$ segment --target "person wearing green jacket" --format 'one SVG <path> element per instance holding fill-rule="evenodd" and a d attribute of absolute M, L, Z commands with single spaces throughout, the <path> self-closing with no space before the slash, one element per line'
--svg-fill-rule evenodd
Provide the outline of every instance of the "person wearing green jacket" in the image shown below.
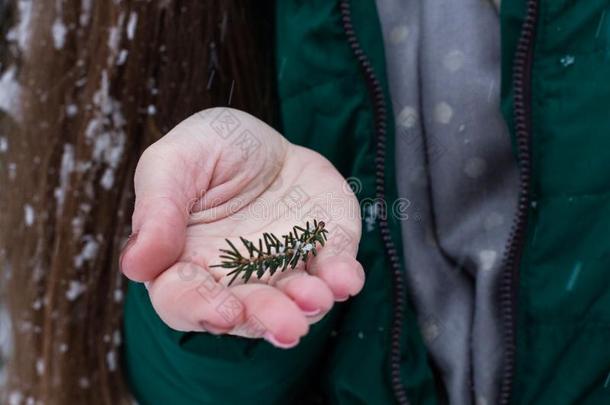
<path fill-rule="evenodd" d="M 123 259 L 123 270 L 133 279 L 150 281 L 148 292 L 142 284 L 130 284 L 125 317 L 127 371 L 137 397 L 144 403 L 252 403 L 423 404 L 602 404 L 610 402 L 610 350 L 607 343 L 610 320 L 610 251 L 606 233 L 610 227 L 609 180 L 610 90 L 610 23 L 605 0 L 578 4 L 569 1 L 503 0 L 499 11 L 491 2 L 463 0 L 453 2 L 346 1 L 278 2 L 275 7 L 275 53 L 281 136 L 241 112 L 223 109 L 207 110 L 179 125 L 142 157 L 136 176 L 135 230 L 142 229 Z M 294 221 L 286 198 L 303 209 L 304 218 L 329 221 L 329 246 L 306 265 L 309 276 L 260 288 L 260 304 L 249 294 L 234 292 L 242 304 L 238 324 L 226 324 L 223 303 L 209 298 L 216 286 L 194 293 L 206 281 L 207 265 L 215 260 L 217 244 L 211 239 L 288 229 Z M 143 208 L 158 195 L 180 197 L 179 208 L 198 192 L 203 190 L 202 212 L 191 210 L 191 219 L 163 209 Z M 224 224 L 225 207 L 235 198 L 238 215 L 256 201 L 287 206 L 276 215 L 254 220 L 246 214 Z M 339 178 L 347 177 L 360 203 L 362 215 L 344 215 L 354 198 Z M 155 233 L 171 239 L 170 246 L 156 247 Z M 183 266 L 199 254 L 197 270 Z M 270 343 L 234 336 L 267 337 Z M 250 131 L 252 142 L 245 141 L 239 131 Z M 361 290 L 360 264 L 367 278 Z M 239 153 L 244 159 L 222 157 Z M 195 180 L 212 186 L 192 186 Z"/>
<path fill-rule="evenodd" d="M 29 344 L 36 362 L 20 361 L 25 367 L 12 380 L 27 396 L 47 403 L 112 403 L 117 364 L 115 346 L 121 346 L 120 368 L 131 393 L 139 404 L 563 404 L 610 404 L 610 248 L 606 234 L 610 226 L 610 6 L 608 1 L 482 0 L 423 1 L 367 0 L 246 2 L 175 2 L 152 4 L 117 0 L 108 9 L 78 1 L 60 17 L 34 10 L 29 16 L 40 23 L 28 38 L 24 25 L 11 34 L 20 47 L 34 37 L 23 66 L 26 102 L 10 114 L 26 123 L 22 143 L 11 141 L 11 149 L 48 133 L 75 136 L 41 163 L 55 162 L 63 168 L 53 195 L 59 237 L 52 243 L 15 245 L 11 258 L 29 258 L 26 246 L 47 248 L 55 276 L 37 278 L 37 289 L 10 288 L 12 294 L 45 293 L 37 308 L 25 299 L 11 301 L 14 315 L 21 302 L 42 337 L 16 340 L 16 359 L 26 359 Z M 103 233 L 87 221 L 114 216 L 108 201 L 124 202 L 117 218 L 129 209 L 129 199 L 112 194 L 129 164 L 122 151 L 137 152 L 139 159 L 133 180 L 135 199 L 130 236 L 117 262 L 129 280 L 125 297 L 108 271 L 90 271 L 98 252 L 110 252 Z M 62 262 L 70 234 L 89 231 L 81 240 L 94 247 Z M 10 228 L 25 233 L 47 217 L 25 204 L 25 223 Z M 100 195 L 101 204 L 85 219 L 78 216 L 84 200 Z M 59 383 L 80 373 L 87 360 L 97 368 L 63 389 Z M 117 320 L 116 308 L 123 308 L 122 339 L 106 333 Z M 49 79 L 73 65 L 74 82 Z M 30 285 L 32 280 L 15 271 L 14 286 Z M 43 44 L 51 31 L 53 48 Z M 10 176 L 26 176 L 14 166 Z M 83 37 L 96 46 L 80 47 Z"/>

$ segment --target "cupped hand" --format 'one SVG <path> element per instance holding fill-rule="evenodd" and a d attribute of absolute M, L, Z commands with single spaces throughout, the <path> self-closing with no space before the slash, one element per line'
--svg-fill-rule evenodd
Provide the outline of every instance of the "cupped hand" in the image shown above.
<path fill-rule="evenodd" d="M 359 204 L 348 184 L 328 160 L 314 151 L 292 144 L 265 123 L 241 111 L 225 108 L 216 108 L 203 111 L 185 120 L 143 153 L 135 173 L 136 202 L 132 222 L 133 233 L 121 255 L 121 269 L 129 279 L 146 283 L 153 306 L 160 317 L 167 325 L 176 330 L 224 333 L 254 338 L 263 337 L 278 347 L 293 347 L 307 332 L 310 324 L 319 320 L 330 310 L 335 301 L 343 301 L 358 293 L 364 285 L 364 272 L 356 257 L 361 230 Z M 230 284 L 229 270 L 212 266 L 221 262 L 219 248 L 227 248 L 227 238 L 246 256 L 247 252 L 239 237 L 257 242 L 264 232 L 271 232 L 279 236 L 290 232 L 295 225 L 303 226 L 314 219 L 324 221 L 328 234 L 327 244 L 295 268 L 243 282 L 240 278 Z"/>

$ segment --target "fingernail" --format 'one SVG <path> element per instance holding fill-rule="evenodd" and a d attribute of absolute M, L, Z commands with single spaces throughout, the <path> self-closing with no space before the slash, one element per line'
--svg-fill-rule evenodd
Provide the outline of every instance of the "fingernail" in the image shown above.
<path fill-rule="evenodd" d="M 316 309 L 309 311 L 302 310 L 303 314 L 308 317 L 312 317 L 320 314 L 321 313 L 321 309 L 317 308 L 319 309 Z"/>
<path fill-rule="evenodd" d="M 125 255 L 129 250 L 135 243 L 137 239 L 138 233 L 136 232 L 132 234 L 131 234 L 125 242 L 121 250 L 120 258 L 119 259 L 119 264 L 120 270 L 122 273 L 123 269 L 123 260 Z"/>
<path fill-rule="evenodd" d="M 350 295 L 346 295 L 348 296 L 341 297 L 334 299 L 338 302 L 342 302 L 347 301 L 350 297 Z"/>
<path fill-rule="evenodd" d="M 299 306 L 304 315 L 310 317 L 315 316 L 321 313 L 321 309 L 320 308 L 316 308 L 312 309 L 306 308 L 302 306 Z"/>
<path fill-rule="evenodd" d="M 278 341 L 270 332 L 266 332 L 263 336 L 263 338 L 276 347 L 284 349 L 287 349 L 295 347 L 299 342 L 299 339 L 296 340 L 292 342 L 286 343 Z"/>

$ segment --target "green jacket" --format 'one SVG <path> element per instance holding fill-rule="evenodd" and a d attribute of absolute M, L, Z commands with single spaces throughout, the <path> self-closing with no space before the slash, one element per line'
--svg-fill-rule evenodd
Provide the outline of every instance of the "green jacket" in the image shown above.
<path fill-rule="evenodd" d="M 610 80 L 610 5 L 607 1 L 533 0 L 523 0 L 502 0 L 503 93 L 501 104 L 515 141 L 515 151 L 522 170 L 521 208 L 507 252 L 505 278 L 497 293 L 504 306 L 506 352 L 503 391 L 505 404 L 610 404 L 610 250 L 605 235 L 610 229 Z M 132 390 L 141 404 L 277 404 L 290 403 L 385 404 L 397 403 L 432 404 L 443 401 L 442 389 L 435 380 L 406 291 L 399 222 L 390 215 L 381 216 L 373 230 L 363 234 L 358 257 L 368 274 L 365 288 L 356 298 L 337 306 L 292 350 L 277 349 L 264 341 L 174 331 L 165 326 L 153 311 L 144 286 L 130 282 L 125 308 L 125 368 Z M 331 160 L 345 177 L 356 176 L 363 184 L 359 199 L 384 198 L 389 208 L 397 198 L 394 170 L 394 125 L 385 74 L 383 46 L 374 0 L 352 1 L 349 10 L 336 2 L 283 0 L 276 4 L 276 71 L 282 133 L 292 142 L 317 150 Z"/>

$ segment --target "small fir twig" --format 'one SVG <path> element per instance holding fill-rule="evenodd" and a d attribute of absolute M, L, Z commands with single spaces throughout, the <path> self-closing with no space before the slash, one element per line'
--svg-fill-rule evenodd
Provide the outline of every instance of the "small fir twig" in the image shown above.
<path fill-rule="evenodd" d="M 229 283 L 230 286 L 240 275 L 246 284 L 254 274 L 259 280 L 267 271 L 271 276 L 278 271 L 282 272 L 289 268 L 293 270 L 301 259 L 305 263 L 310 253 L 317 256 L 317 243 L 324 247 L 328 232 L 325 228 L 325 223 L 314 219 L 312 228 L 308 221 L 304 228 L 300 226 L 294 226 L 290 233 L 283 235 L 279 238 L 272 233 L 263 233 L 262 237 L 255 243 L 242 237 L 240 239 L 246 250 L 248 255 L 243 255 L 230 240 L 226 239 L 229 249 L 220 249 L 222 262 L 209 267 L 218 267 L 232 270 L 226 275 L 233 276 Z"/>

